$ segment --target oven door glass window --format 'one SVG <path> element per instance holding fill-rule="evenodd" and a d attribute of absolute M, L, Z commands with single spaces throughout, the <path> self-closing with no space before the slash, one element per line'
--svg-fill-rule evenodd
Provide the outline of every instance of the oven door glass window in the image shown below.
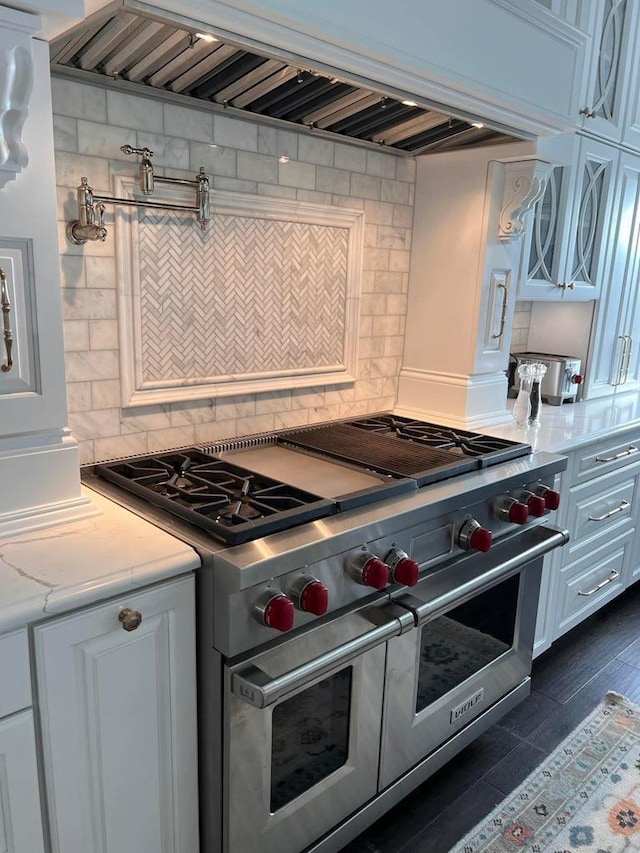
<path fill-rule="evenodd" d="M 421 637 L 416 712 L 421 711 L 511 648 L 513 644 L 516 621 L 520 575 L 515 575 L 428 623 L 423 626 Z"/>
<path fill-rule="evenodd" d="M 345 764 L 348 758 L 352 671 L 349 667 L 299 693 L 275 707 L 272 717 L 271 784 L 271 813 L 275 812 L 323 779 L 329 776 Z"/>

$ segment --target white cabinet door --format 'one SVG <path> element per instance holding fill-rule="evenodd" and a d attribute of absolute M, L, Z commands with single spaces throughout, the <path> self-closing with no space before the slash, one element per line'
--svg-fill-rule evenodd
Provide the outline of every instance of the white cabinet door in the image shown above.
<path fill-rule="evenodd" d="M 529 216 L 529 224 L 526 230 L 519 275 L 518 298 L 528 300 L 552 300 L 564 297 L 568 291 L 562 287 L 565 277 L 564 265 L 569 238 L 570 214 L 575 192 L 579 141 L 575 134 L 563 134 L 556 137 L 542 139 L 539 144 L 539 157 L 555 164 L 548 181 L 543 195 L 534 206 Z"/>
<path fill-rule="evenodd" d="M 640 318 L 637 313 L 640 306 L 640 287 L 638 280 L 640 269 L 640 156 L 622 153 L 616 182 L 610 258 L 605 275 L 602 298 L 597 307 L 585 391 L 585 399 L 611 394 L 618 390 L 635 390 L 640 383 L 640 359 L 638 351 L 640 340 Z"/>
<path fill-rule="evenodd" d="M 585 4 L 582 19 L 582 28 L 593 34 L 592 53 L 588 64 L 588 76 L 585 102 L 581 110 L 582 126 L 590 133 L 618 142 L 625 136 L 625 125 L 627 121 L 627 102 L 632 95 L 635 75 L 634 57 L 640 12 L 639 4 L 633 0 L 591 0 Z"/>
<path fill-rule="evenodd" d="M 544 195 L 535 205 L 522 256 L 518 294 L 520 299 L 569 300 L 592 300 L 598 297 L 604 257 L 608 248 L 609 223 L 611 218 L 614 174 L 619 154 L 616 149 L 596 140 L 571 134 L 552 140 L 543 140 L 539 147 L 540 156 L 557 164 L 553 171 Z"/>
<path fill-rule="evenodd" d="M 154 853 L 199 853 L 198 825 L 194 589 L 194 579 L 191 575 L 54 621 L 35 629 L 36 660 L 45 771 L 53 851 L 57 853 L 119 853 L 126 850 Z M 136 630 L 124 631 L 118 617 L 124 607 L 142 614 L 142 621 Z"/>
<path fill-rule="evenodd" d="M 38 385 L 35 371 L 37 342 L 33 324 L 34 308 L 33 278 L 31 256 L 28 241 L 7 241 L 0 244 L 0 307 L 2 311 L 2 321 L 0 325 L 0 398 L 4 413 L 10 404 L 9 396 L 38 391 Z"/>
<path fill-rule="evenodd" d="M 640 150 L 640 92 L 638 87 L 640 82 L 640 63 L 638 59 L 638 40 L 640 36 L 640 9 L 637 3 L 633 2 L 631 7 L 635 20 L 632 25 L 632 32 L 630 42 L 631 58 L 632 62 L 627 73 L 629 80 L 628 90 L 626 94 L 626 110 L 624 118 L 622 142 L 631 147 Z"/>
<path fill-rule="evenodd" d="M 576 181 L 569 227 L 569 237 L 566 243 L 566 256 L 562 265 L 564 271 L 561 289 L 564 299 L 593 299 L 599 296 L 600 278 L 608 244 L 615 170 L 619 154 L 614 148 L 583 136 L 579 146 L 576 174 Z"/>
<path fill-rule="evenodd" d="M 32 710 L 26 710 L 0 720 L 0 850 L 4 853 L 44 853 L 43 835 Z"/>

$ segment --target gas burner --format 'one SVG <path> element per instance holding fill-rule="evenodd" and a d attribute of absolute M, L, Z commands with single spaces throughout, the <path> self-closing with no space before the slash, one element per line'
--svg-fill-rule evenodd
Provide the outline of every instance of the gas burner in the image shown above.
<path fill-rule="evenodd" d="M 106 478 L 206 530 L 228 545 L 234 545 L 328 515 L 336 511 L 334 502 L 207 455 L 194 448 L 178 453 L 170 453 L 124 462 L 98 465 L 96 471 Z"/>

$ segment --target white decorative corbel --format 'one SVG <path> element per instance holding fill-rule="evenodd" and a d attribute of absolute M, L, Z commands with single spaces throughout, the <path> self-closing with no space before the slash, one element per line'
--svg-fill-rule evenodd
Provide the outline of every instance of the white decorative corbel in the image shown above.
<path fill-rule="evenodd" d="M 504 241 L 520 238 L 526 230 L 525 215 L 539 199 L 543 195 L 554 164 L 546 161 L 531 158 L 523 160 L 504 162 L 504 179 L 503 198 L 499 224 L 499 238 Z"/>
<path fill-rule="evenodd" d="M 0 6 L 0 188 L 16 177 L 28 163 L 28 153 L 22 138 L 22 129 L 28 114 L 30 97 L 33 85 L 33 60 L 31 46 L 32 35 L 38 30 L 40 20 L 37 16 Z"/>

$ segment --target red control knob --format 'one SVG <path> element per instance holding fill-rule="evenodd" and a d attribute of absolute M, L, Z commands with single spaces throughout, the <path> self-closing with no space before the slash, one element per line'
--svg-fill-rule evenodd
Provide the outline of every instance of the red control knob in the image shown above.
<path fill-rule="evenodd" d="M 480 527 L 471 534 L 469 541 L 469 545 L 472 550 L 476 550 L 482 552 L 487 552 L 490 550 L 492 542 L 492 531 L 488 529 Z"/>
<path fill-rule="evenodd" d="M 546 508 L 546 504 L 544 498 L 535 495 L 531 495 L 526 502 L 528 509 L 530 515 L 534 517 L 541 517 L 545 514 Z"/>
<path fill-rule="evenodd" d="M 583 379 L 582 375 L 576 374 L 571 377 L 570 382 L 578 385 L 582 383 Z"/>
<path fill-rule="evenodd" d="M 517 524 L 523 524 L 527 522 L 529 513 L 527 504 L 519 500 L 512 496 L 504 496 L 495 501 L 493 507 L 495 516 L 500 519 Z"/>
<path fill-rule="evenodd" d="M 286 595 L 279 593 L 274 596 L 266 603 L 263 613 L 263 620 L 265 625 L 282 632 L 288 631 L 293 627 L 295 610 L 293 602 Z"/>
<path fill-rule="evenodd" d="M 389 582 L 389 567 L 381 560 L 374 557 L 366 562 L 362 570 L 362 583 L 376 589 L 383 589 Z"/>
<path fill-rule="evenodd" d="M 528 514 L 533 517 L 541 517 L 545 514 L 546 508 L 544 498 L 538 494 L 534 494 L 532 491 L 524 489 L 514 493 L 517 500 L 526 505 L 528 510 Z"/>
<path fill-rule="evenodd" d="M 518 524 L 524 524 L 528 521 L 529 511 L 527 504 L 520 501 L 515 501 L 509 506 L 508 513 L 508 520 L 513 523 Z"/>
<path fill-rule="evenodd" d="M 408 586 L 413 586 L 417 583 L 419 575 L 419 565 L 413 560 L 409 558 L 405 558 L 398 562 L 393 571 L 393 581 Z"/>
<path fill-rule="evenodd" d="M 390 569 L 388 565 L 371 553 L 367 551 L 361 551 L 349 560 L 347 567 L 347 571 L 356 582 L 377 589 L 383 589 L 389 582 Z"/>
<path fill-rule="evenodd" d="M 464 550 L 475 550 L 483 552 L 489 552 L 492 542 L 492 531 L 483 527 L 474 519 L 469 519 L 462 526 L 458 534 L 458 543 Z"/>
<path fill-rule="evenodd" d="M 327 587 L 318 580 L 310 580 L 303 588 L 300 595 L 300 607 L 303 611 L 308 612 L 317 616 L 321 616 L 327 613 L 329 604 L 329 592 Z"/>
<path fill-rule="evenodd" d="M 419 576 L 419 564 L 408 556 L 408 554 L 399 548 L 395 548 L 386 555 L 385 560 L 389 567 L 391 572 L 392 582 L 399 583 L 408 586 L 413 586 L 417 583 Z"/>
<path fill-rule="evenodd" d="M 560 492 L 543 485 L 541 485 L 536 490 L 537 495 L 544 499 L 546 510 L 556 510 L 559 508 L 561 497 Z"/>

